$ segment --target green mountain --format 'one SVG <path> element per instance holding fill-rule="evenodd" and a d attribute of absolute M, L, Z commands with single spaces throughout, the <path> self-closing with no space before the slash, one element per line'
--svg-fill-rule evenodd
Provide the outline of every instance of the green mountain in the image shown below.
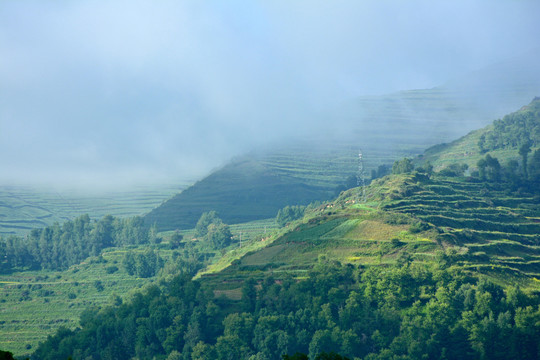
<path fill-rule="evenodd" d="M 404 91 L 382 96 L 367 96 L 352 100 L 328 111 L 313 119 L 310 124 L 313 128 L 289 143 L 265 148 L 233 161 L 148 213 L 144 220 L 149 224 L 156 224 L 160 230 L 189 229 L 193 227 L 203 212 L 216 210 L 227 223 L 238 223 L 259 219 L 274 217 L 278 210 L 286 205 L 304 205 L 316 200 L 330 199 L 336 188 L 347 182 L 347 178 L 358 171 L 358 153 L 361 148 L 366 179 L 381 164 L 391 165 L 395 159 L 406 156 L 411 157 L 420 154 L 428 147 L 463 136 L 466 132 L 484 126 L 521 106 L 540 92 L 540 65 L 531 62 L 530 54 L 504 63 L 498 64 L 432 89 Z"/>
<path fill-rule="evenodd" d="M 37 360 L 73 357 L 114 358 L 126 356 L 144 359 L 160 358 L 245 359 L 280 359 L 283 354 L 306 353 L 312 359 L 341 359 L 326 352 L 337 352 L 349 358 L 384 359 L 458 358 L 463 359 L 537 358 L 540 318 L 538 288 L 540 272 L 540 212 L 538 197 L 507 194 L 505 187 L 484 183 L 471 183 L 466 180 L 414 173 L 390 176 L 374 181 L 366 190 L 366 202 L 358 201 L 364 196 L 361 188 L 355 188 L 342 193 L 338 198 L 308 210 L 304 217 L 273 236 L 226 250 L 223 257 L 230 263 L 224 270 L 207 269 L 194 282 L 188 274 L 162 281 L 136 294 L 123 304 L 85 313 L 77 330 L 62 329 L 39 346 L 33 355 Z"/>
<path fill-rule="evenodd" d="M 224 221 L 230 224 L 241 223 L 259 219 L 274 218 L 279 209 L 289 204 L 307 204 L 315 200 L 326 200 L 334 195 L 336 186 L 344 181 L 345 174 L 353 174 L 355 170 L 354 158 L 351 153 L 347 159 L 346 153 L 314 154 L 300 148 L 287 147 L 279 151 L 263 154 L 252 154 L 235 160 L 164 203 L 146 215 L 145 220 L 148 224 L 157 224 L 159 230 L 192 229 L 203 212 L 215 210 Z"/>
<path fill-rule="evenodd" d="M 268 234 L 262 231 L 261 222 L 251 234 L 223 249 L 213 249 L 204 238 L 196 239 L 184 232 L 183 252 L 170 249 L 168 242 L 152 245 L 170 264 L 162 279 L 108 308 L 83 313 L 79 329 L 60 329 L 57 334 L 40 345 L 34 354 L 36 358 L 105 357 L 172 358 L 183 356 L 206 359 L 257 358 L 279 359 L 282 354 L 301 351 L 314 358 L 323 351 L 337 351 L 351 358 L 385 359 L 394 354 L 406 358 L 502 358 L 513 357 L 534 358 L 537 350 L 539 311 L 538 280 L 540 276 L 540 203 L 538 193 L 524 189 L 515 192 L 506 182 L 486 182 L 477 177 L 445 176 L 427 171 L 390 175 L 373 181 L 368 187 L 348 189 L 332 200 L 307 207 L 304 217 Z M 115 272 L 114 283 L 108 281 L 106 272 L 128 248 L 111 249 L 92 262 L 112 261 L 100 271 L 102 284 L 120 289 L 124 278 L 133 281 L 121 268 Z M 514 130 L 534 124 L 536 104 L 530 105 L 506 117 L 492 127 L 520 124 Z M 186 260 L 213 257 L 210 264 L 192 279 L 192 274 L 170 278 Z M 34 288 L 18 288 L 22 274 L 5 279 L 13 296 L 34 296 Z M 259 160 L 254 163 L 247 158 L 235 163 L 245 171 L 257 168 L 256 176 L 271 178 Z M 512 131 L 485 138 L 484 147 L 504 147 Z M 323 177 L 313 179 L 309 186 L 316 188 L 332 182 L 332 170 Z M 494 346 L 493 339 L 509 338 L 506 347 Z M 7 299 L 11 309 L 15 309 L 16 299 Z M 312 174 L 325 173 L 312 165 Z M 246 226 L 233 228 L 237 231 L 248 232 Z M 66 274 L 76 274 L 74 266 Z M 40 305 L 32 301 L 33 309 Z"/>
<path fill-rule="evenodd" d="M 491 185 L 480 182 L 470 182 L 463 178 L 429 177 L 424 174 L 393 175 L 374 181 L 366 190 L 367 202 L 359 202 L 361 188 L 354 188 L 343 193 L 337 198 L 309 212 L 301 222 L 294 225 L 285 233 L 261 248 L 229 259 L 231 266 L 216 274 L 211 267 L 202 275 L 217 279 L 214 285 L 219 289 L 221 283 L 230 285 L 230 279 L 252 277 L 254 270 L 260 277 L 267 273 L 282 274 L 308 271 L 322 254 L 329 259 L 357 265 L 387 265 L 402 261 L 432 262 L 438 252 L 450 251 L 454 265 L 466 271 L 479 272 L 491 276 L 498 281 L 507 281 L 510 277 L 531 285 L 531 279 L 540 277 L 540 205 L 537 195 L 511 195 L 503 185 Z"/>

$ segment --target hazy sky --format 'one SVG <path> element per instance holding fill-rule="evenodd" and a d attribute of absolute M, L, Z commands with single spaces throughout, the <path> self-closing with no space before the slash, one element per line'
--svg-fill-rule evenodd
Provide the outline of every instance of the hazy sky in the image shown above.
<path fill-rule="evenodd" d="M 401 1 L 194 1 L 48 1 L 2 0 L 0 6 L 0 182 L 119 183 L 153 182 L 197 176 L 257 144 L 291 134 L 305 125 L 316 112 L 357 96 L 436 86 L 451 78 L 527 51 L 540 45 L 540 1 Z"/>

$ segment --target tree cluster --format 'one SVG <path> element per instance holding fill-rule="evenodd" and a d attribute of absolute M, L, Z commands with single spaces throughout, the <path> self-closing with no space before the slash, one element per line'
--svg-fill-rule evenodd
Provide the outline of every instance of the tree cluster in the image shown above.
<path fill-rule="evenodd" d="M 158 272 L 164 265 L 164 261 L 155 250 L 148 249 L 144 252 L 135 253 L 132 251 L 128 251 L 124 256 L 122 263 L 126 271 L 130 275 L 135 275 L 141 278 L 147 278 L 155 276 Z"/>
<path fill-rule="evenodd" d="M 215 211 L 211 211 L 202 214 L 196 225 L 195 230 L 197 238 L 206 243 L 212 248 L 217 250 L 222 249 L 230 245 L 232 238 L 232 234 L 228 225 L 224 224 Z"/>
<path fill-rule="evenodd" d="M 408 173 L 414 170 L 414 165 L 411 160 L 407 158 L 403 158 L 403 159 L 395 161 L 392 167 L 392 174 L 399 174 Z"/>
<path fill-rule="evenodd" d="M 435 265 L 429 266 L 407 262 L 389 267 L 358 268 L 321 259 L 308 274 L 305 280 L 283 278 L 278 281 L 271 276 L 259 281 L 249 280 L 244 283 L 241 301 L 214 298 L 213 289 L 187 276 L 179 276 L 160 287 L 153 285 L 118 307 L 84 312 L 81 318 L 81 328 L 76 330 L 61 329 L 39 347 L 34 355 L 36 359 L 82 358 L 105 359 L 123 358 L 154 359 L 260 359 L 277 360 L 287 353 L 302 359 L 301 354 L 307 354 L 313 360 L 323 353 L 335 352 L 350 359 L 538 359 L 540 338 L 540 300 L 538 295 L 527 295 L 518 288 L 503 288 L 488 281 L 463 275 L 462 270 Z M 441 257 L 439 264 L 449 261 L 447 257 Z"/>
<path fill-rule="evenodd" d="M 7 272 L 17 268 L 22 269 L 44 269 L 63 270 L 72 265 L 79 263 L 88 257 L 99 255 L 102 249 L 113 246 L 120 246 L 134 244 L 144 244 L 155 240 L 148 228 L 144 226 L 142 219 L 138 217 L 123 219 L 115 218 L 109 215 L 98 221 L 92 221 L 87 214 L 61 224 L 56 223 L 51 226 L 40 229 L 34 229 L 26 237 L 10 236 L 0 239 L 0 272 Z"/>
<path fill-rule="evenodd" d="M 373 180 L 379 178 L 381 178 L 391 173 L 391 168 L 389 165 L 383 164 L 381 165 L 379 165 L 376 170 L 374 169 L 371 170 L 371 179 Z"/>
<path fill-rule="evenodd" d="M 527 156 L 531 150 L 528 146 L 522 146 L 519 151 L 522 159 L 521 164 L 516 160 L 511 160 L 502 165 L 497 158 L 488 154 L 477 162 L 478 173 L 477 175 L 480 180 L 498 183 L 505 183 L 514 189 L 523 189 L 535 193 L 540 191 L 540 148 L 535 151 L 531 157 Z"/>
<path fill-rule="evenodd" d="M 478 142 L 478 146 L 482 152 L 486 152 L 501 148 L 512 147 L 518 148 L 524 144 L 535 147 L 540 146 L 540 101 L 536 98 L 530 105 L 519 111 L 505 116 L 500 120 L 496 120 L 493 124 L 493 128 L 489 131 L 481 136 Z"/>

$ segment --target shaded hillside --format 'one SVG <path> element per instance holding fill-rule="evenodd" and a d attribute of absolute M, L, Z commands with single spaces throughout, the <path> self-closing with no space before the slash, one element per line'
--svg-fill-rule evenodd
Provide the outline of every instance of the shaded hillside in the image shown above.
<path fill-rule="evenodd" d="M 309 182 L 296 177 L 300 170 L 297 166 L 291 175 L 287 172 L 287 159 L 281 158 L 274 161 L 281 166 L 272 166 L 272 158 L 255 159 L 247 157 L 236 161 L 215 172 L 166 202 L 146 215 L 145 220 L 148 224 L 156 224 L 160 230 L 188 229 L 194 227 L 201 214 L 208 211 L 215 210 L 226 223 L 233 224 L 274 217 L 279 209 L 290 204 L 307 204 L 315 200 L 324 200 L 333 195 L 334 184 L 338 182 L 329 175 L 319 179 L 313 176 L 313 181 Z M 312 169 L 310 174 L 315 174 L 318 170 Z M 304 172 L 309 170 L 304 166 Z"/>

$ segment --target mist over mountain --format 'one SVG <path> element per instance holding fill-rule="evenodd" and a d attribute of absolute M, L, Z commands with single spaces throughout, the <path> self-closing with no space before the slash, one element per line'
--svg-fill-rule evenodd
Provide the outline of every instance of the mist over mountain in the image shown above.
<path fill-rule="evenodd" d="M 463 1 L 441 4 L 425 1 L 340 2 L 335 4 L 297 2 L 211 4 L 166 2 L 155 3 L 116 1 L 98 5 L 89 1 L 53 4 L 31 1 L 0 3 L 0 89 L 0 140 L 2 183 L 54 184 L 58 186 L 121 186 L 166 182 L 180 178 L 198 178 L 238 154 L 300 134 L 335 133 L 365 133 L 376 123 L 379 133 L 396 122 L 379 121 L 377 99 L 366 95 L 396 94 L 407 89 L 431 89 L 452 79 L 441 91 L 458 92 L 459 101 L 448 101 L 448 108 L 468 106 L 468 110 L 476 110 L 481 121 L 489 121 L 529 101 L 534 95 L 524 91 L 538 84 L 536 75 L 526 76 L 534 61 L 515 68 L 521 75 L 507 73 L 499 80 L 488 67 L 515 57 L 535 58 L 526 54 L 535 49 L 540 30 L 536 17 L 540 5 L 532 1 L 511 2 Z M 411 93 L 397 95 L 398 112 L 416 113 L 419 107 L 407 99 Z M 524 99 L 511 104 L 506 95 L 514 96 L 518 79 L 531 83 L 522 87 Z M 472 80 L 491 72 L 481 92 Z M 471 116 L 463 120 L 468 130 L 477 126 Z M 504 107 L 487 113 L 483 105 L 495 110 L 505 98 Z M 431 122 L 420 110 L 416 118 Z M 425 135 L 438 131 L 434 124 Z M 466 130 L 459 123 L 455 132 Z"/>

